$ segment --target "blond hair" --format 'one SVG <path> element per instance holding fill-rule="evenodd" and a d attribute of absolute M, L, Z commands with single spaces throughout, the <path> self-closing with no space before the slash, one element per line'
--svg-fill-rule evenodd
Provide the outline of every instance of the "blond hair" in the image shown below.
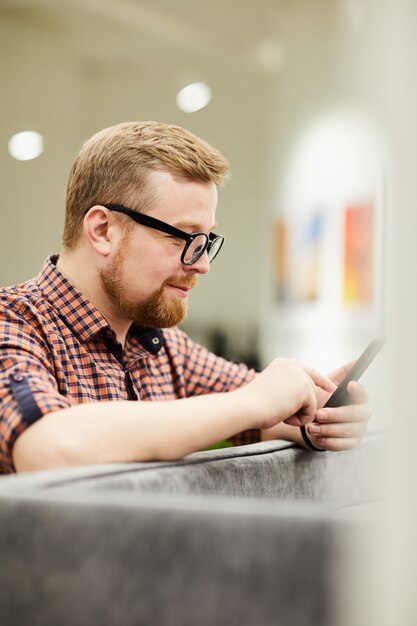
<path fill-rule="evenodd" d="M 63 237 L 63 246 L 67 249 L 74 248 L 80 237 L 85 211 L 97 204 L 124 204 L 142 212 L 152 200 L 153 194 L 149 182 L 151 171 L 164 170 L 170 172 L 177 180 L 188 180 L 212 183 L 218 186 L 223 184 L 228 174 L 229 164 L 219 151 L 201 139 L 182 127 L 152 121 L 150 122 L 126 122 L 105 129 L 97 133 L 84 143 L 71 168 L 66 191 L 66 210 Z"/>

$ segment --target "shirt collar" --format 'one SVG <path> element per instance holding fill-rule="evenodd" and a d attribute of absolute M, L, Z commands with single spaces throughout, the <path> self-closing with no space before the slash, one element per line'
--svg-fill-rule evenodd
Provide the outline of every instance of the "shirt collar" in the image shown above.
<path fill-rule="evenodd" d="M 114 337 L 114 333 L 104 316 L 100 312 L 78 289 L 72 285 L 66 277 L 60 272 L 56 266 L 58 255 L 54 255 L 47 258 L 35 282 L 45 297 L 58 313 L 68 327 L 83 341 L 87 341 L 100 334 L 109 338 Z M 159 329 L 139 327 L 133 324 L 130 331 L 139 341 L 145 349 L 153 354 L 157 354 L 163 345 L 163 333 Z"/>

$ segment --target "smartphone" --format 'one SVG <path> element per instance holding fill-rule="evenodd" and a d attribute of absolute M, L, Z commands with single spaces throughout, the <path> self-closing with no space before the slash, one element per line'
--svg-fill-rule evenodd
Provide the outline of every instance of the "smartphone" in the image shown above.
<path fill-rule="evenodd" d="M 367 368 L 379 352 L 385 343 L 385 339 L 380 338 L 376 338 L 369 344 L 337 388 L 327 401 L 323 408 L 332 407 L 344 406 L 352 403 L 352 399 L 347 390 L 348 383 L 353 380 L 357 381 Z"/>

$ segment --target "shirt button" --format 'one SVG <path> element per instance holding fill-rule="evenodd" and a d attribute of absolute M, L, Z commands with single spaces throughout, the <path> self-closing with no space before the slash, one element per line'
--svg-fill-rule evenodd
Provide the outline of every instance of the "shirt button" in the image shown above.
<path fill-rule="evenodd" d="M 13 374 L 13 376 L 12 377 L 15 382 L 21 382 L 25 379 L 24 378 L 22 375 L 18 374 Z"/>
<path fill-rule="evenodd" d="M 154 337 L 152 338 L 152 342 L 154 345 L 158 345 L 160 343 L 160 339 L 158 337 Z"/>

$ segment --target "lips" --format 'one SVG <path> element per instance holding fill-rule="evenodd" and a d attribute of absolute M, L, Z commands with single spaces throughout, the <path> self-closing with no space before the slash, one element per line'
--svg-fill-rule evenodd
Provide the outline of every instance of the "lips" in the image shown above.
<path fill-rule="evenodd" d="M 171 286 L 184 291 L 187 292 L 190 290 L 190 287 L 181 286 L 177 285 L 171 285 Z"/>
<path fill-rule="evenodd" d="M 188 280 L 184 280 L 184 278 L 180 277 L 176 277 L 172 276 L 165 281 L 165 285 L 187 292 L 196 286 L 197 280 L 195 276 L 191 277 L 188 277 Z"/>
<path fill-rule="evenodd" d="M 173 276 L 174 280 L 172 282 L 169 278 L 166 282 L 166 286 L 170 288 L 173 294 L 178 298 L 184 299 L 184 300 L 188 298 L 188 293 L 196 284 L 195 278 L 189 280 L 185 283 L 180 279 L 175 279 Z"/>
<path fill-rule="evenodd" d="M 184 293 L 188 293 L 188 292 L 191 288 L 192 287 L 187 286 L 171 284 L 167 285 L 176 289 L 178 289 L 184 292 Z"/>
<path fill-rule="evenodd" d="M 164 287 L 172 289 L 172 295 L 174 295 L 178 298 L 187 299 L 189 291 L 196 286 L 197 282 L 196 276 L 178 276 L 172 275 L 166 279 L 164 283 Z"/>

